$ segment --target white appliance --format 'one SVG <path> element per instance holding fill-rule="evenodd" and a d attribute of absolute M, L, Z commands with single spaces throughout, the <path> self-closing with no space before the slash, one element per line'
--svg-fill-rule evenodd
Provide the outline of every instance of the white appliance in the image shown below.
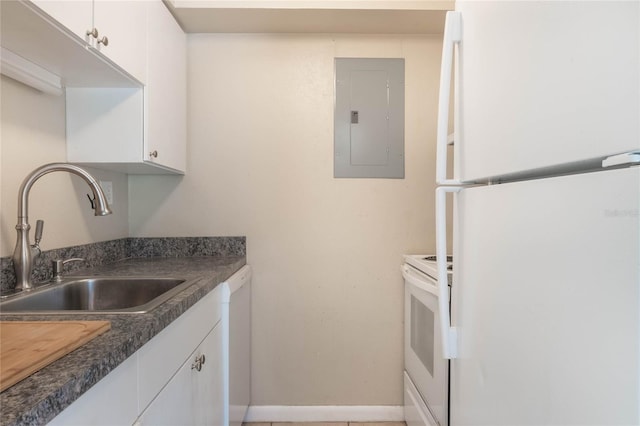
<path fill-rule="evenodd" d="M 449 361 L 442 356 L 439 294 L 440 290 L 436 281 L 437 271 L 435 256 L 423 255 L 405 255 L 401 269 L 405 284 L 405 303 L 404 362 L 405 366 L 404 381 L 404 413 L 407 426 L 432 426 L 447 424 L 448 402 Z M 451 259 L 447 259 L 447 268 L 451 268 Z M 449 295 L 447 286 L 445 300 Z M 448 307 L 445 314 L 449 315 Z"/>
<path fill-rule="evenodd" d="M 443 355 L 450 360 L 450 392 L 449 425 L 495 425 L 640 424 L 640 33 L 640 2 L 593 1 L 583 2 L 456 1 L 456 11 L 447 14 L 443 55 L 438 136 L 437 199 L 437 253 L 447 253 L 446 226 L 454 226 L 454 264 L 450 318 L 442 317 Z M 445 179 L 451 62 L 455 62 L 454 180 Z M 445 199 L 448 192 L 454 195 L 453 224 L 446 224 Z M 444 271 L 440 269 L 438 283 L 443 290 Z M 450 301 L 440 296 L 441 311 Z"/>
<path fill-rule="evenodd" d="M 250 403 L 251 385 L 251 286 L 252 270 L 249 265 L 245 265 L 222 284 L 223 363 L 224 387 L 223 397 L 224 401 L 223 423 L 227 426 L 241 426 Z"/>

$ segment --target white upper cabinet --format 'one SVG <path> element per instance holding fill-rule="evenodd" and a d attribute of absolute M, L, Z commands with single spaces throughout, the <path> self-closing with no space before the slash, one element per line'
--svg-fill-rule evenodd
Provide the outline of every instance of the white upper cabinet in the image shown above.
<path fill-rule="evenodd" d="M 98 38 L 93 38 L 92 43 L 95 48 L 125 69 L 142 83 L 146 83 L 146 57 L 141 53 L 145 51 L 147 44 L 147 16 L 146 11 L 147 1 L 122 1 L 94 0 L 93 4 L 94 10 L 93 28 L 98 31 Z"/>
<path fill-rule="evenodd" d="M 186 168 L 186 110 L 187 106 L 186 47 L 186 35 L 161 1 L 148 2 L 148 37 L 147 54 L 148 72 L 146 76 L 147 85 L 145 92 L 145 125 L 146 129 L 144 141 L 146 161 L 157 163 L 183 172 Z"/>
<path fill-rule="evenodd" d="M 55 0 L 33 0 L 34 4 L 92 47 L 100 52 L 141 82 L 145 82 L 146 67 L 145 56 L 140 54 L 146 47 L 146 2 L 142 1 L 84 0 L 65 1 Z"/>
<path fill-rule="evenodd" d="M 93 0 L 59 1 L 61 0 L 32 0 L 32 3 L 39 7 L 43 11 L 56 20 L 76 35 L 88 41 L 87 32 L 91 31 L 93 27 Z"/>
<path fill-rule="evenodd" d="M 184 174 L 186 165 L 186 36 L 161 0 L 138 2 L 128 1 L 144 8 L 145 35 L 136 37 L 144 41 L 144 45 L 126 44 L 125 56 L 139 56 L 146 66 L 140 80 L 146 83 L 143 89 L 67 88 L 66 96 L 67 114 L 67 161 L 130 174 Z M 99 1 L 96 5 L 118 3 Z M 111 47 L 111 38 L 109 44 L 100 48 L 105 50 Z"/>
<path fill-rule="evenodd" d="M 138 71 L 144 68 L 144 55 L 134 59 L 141 61 L 135 65 L 125 59 L 121 60 L 114 57 L 107 57 L 90 43 L 90 37 L 85 34 L 93 29 L 93 1 L 68 1 L 38 0 L 33 1 L 24 1 L 0 1 L 0 22 L 3 69 L 21 70 L 22 74 L 16 73 L 7 75 L 40 90 L 44 89 L 38 84 L 34 84 L 33 79 L 34 70 L 42 69 L 56 77 L 48 80 L 56 81 L 54 92 L 61 93 L 65 87 L 142 87 L 141 78 L 145 76 Z M 22 58 L 17 65 L 11 58 Z M 128 6 L 127 13 L 138 7 Z M 143 28 L 147 25 L 143 22 Z"/>

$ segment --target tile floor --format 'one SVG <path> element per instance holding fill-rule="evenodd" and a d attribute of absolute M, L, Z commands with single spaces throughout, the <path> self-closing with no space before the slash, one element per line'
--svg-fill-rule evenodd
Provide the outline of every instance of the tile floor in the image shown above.
<path fill-rule="evenodd" d="M 243 426 L 406 426 L 406 422 L 275 422 L 271 423 L 265 422 L 253 422 L 249 423 L 243 423 Z"/>

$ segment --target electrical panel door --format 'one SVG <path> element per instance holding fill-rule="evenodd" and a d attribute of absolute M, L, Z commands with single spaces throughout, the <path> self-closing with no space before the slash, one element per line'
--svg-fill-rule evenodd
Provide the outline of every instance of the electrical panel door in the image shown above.
<path fill-rule="evenodd" d="M 334 119 L 335 125 L 335 139 L 334 178 L 404 178 L 404 59 L 336 58 L 335 105 Z"/>

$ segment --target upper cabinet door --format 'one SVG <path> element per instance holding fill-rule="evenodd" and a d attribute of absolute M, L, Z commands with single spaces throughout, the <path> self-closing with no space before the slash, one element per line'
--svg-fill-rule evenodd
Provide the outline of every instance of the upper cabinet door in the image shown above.
<path fill-rule="evenodd" d="M 640 32 L 640 3 L 621 1 L 486 2 L 456 1 L 456 9 L 461 15 L 461 41 L 458 47 L 455 131 L 459 179 L 467 181 L 554 166 L 640 149 Z"/>
<path fill-rule="evenodd" d="M 67 0 L 63 1 L 59 0 L 32 0 L 33 3 L 72 32 L 86 41 L 89 42 L 90 39 L 87 33 L 93 30 L 93 0 Z"/>
<path fill-rule="evenodd" d="M 147 55 L 148 71 L 145 92 L 145 119 L 146 123 L 144 161 L 164 166 L 180 171 L 186 171 L 186 110 L 187 106 L 186 55 L 186 36 L 162 1 L 148 2 L 148 13 L 149 21 Z"/>
<path fill-rule="evenodd" d="M 146 83 L 146 56 L 142 53 L 146 50 L 147 38 L 147 18 L 146 1 L 94 0 L 76 0 L 72 1 L 50 0 L 34 0 L 34 4 L 101 53 L 142 83 Z"/>
<path fill-rule="evenodd" d="M 92 41 L 93 46 L 114 62 L 119 65 L 142 83 L 146 83 L 146 59 L 144 54 L 147 44 L 147 16 L 146 1 L 134 1 L 94 0 L 94 19 L 93 26 L 98 32 L 98 38 Z"/>

